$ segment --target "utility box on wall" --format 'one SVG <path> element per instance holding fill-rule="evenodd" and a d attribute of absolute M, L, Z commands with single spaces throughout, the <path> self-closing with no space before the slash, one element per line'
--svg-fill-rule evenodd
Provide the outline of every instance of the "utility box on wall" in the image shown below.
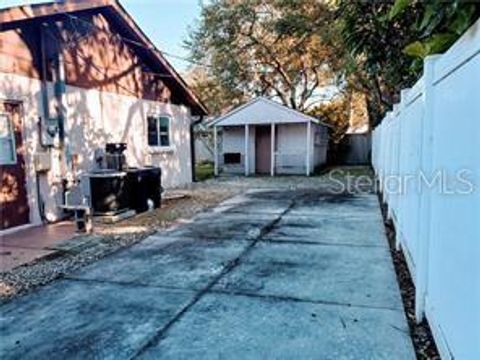
<path fill-rule="evenodd" d="M 54 118 L 50 118 L 46 119 L 39 116 L 38 123 L 39 135 L 41 138 L 41 144 L 46 147 L 51 147 L 55 146 L 59 141 L 59 132 L 58 119 Z"/>
<path fill-rule="evenodd" d="M 51 168 L 51 156 L 49 152 L 39 152 L 34 155 L 35 172 L 46 172 L 50 170 Z"/>

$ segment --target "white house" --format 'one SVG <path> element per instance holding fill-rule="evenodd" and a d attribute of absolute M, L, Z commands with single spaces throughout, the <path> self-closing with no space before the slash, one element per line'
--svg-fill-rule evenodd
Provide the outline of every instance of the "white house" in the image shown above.
<path fill-rule="evenodd" d="M 0 233 L 61 218 L 65 194 L 71 184 L 76 184 L 83 173 L 88 172 L 96 166 L 98 150 L 103 150 L 108 142 L 127 143 L 126 158 L 128 166 L 140 167 L 150 165 L 162 168 L 162 186 L 166 188 L 189 183 L 192 179 L 192 125 L 196 118 L 206 115 L 205 107 L 175 70 L 155 47 L 117 0 L 66 0 L 0 9 Z"/>
<path fill-rule="evenodd" d="M 219 172 L 237 174 L 243 173 L 247 176 L 251 174 L 301 174 L 310 175 L 316 168 L 320 167 L 326 163 L 329 134 L 329 126 L 318 119 L 311 117 L 263 97 L 258 97 L 215 120 L 212 125 L 214 129 L 215 158 L 215 175 Z M 219 144 L 219 132 L 221 132 L 221 144 Z"/>

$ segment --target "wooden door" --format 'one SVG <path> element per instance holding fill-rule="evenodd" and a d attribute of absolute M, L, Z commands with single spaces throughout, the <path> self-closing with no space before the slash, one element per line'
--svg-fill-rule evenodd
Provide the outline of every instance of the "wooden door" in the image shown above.
<path fill-rule="evenodd" d="M 29 223 L 29 210 L 26 186 L 26 173 L 25 166 L 24 149 L 22 137 L 22 108 L 20 103 L 0 102 L 0 230 Z"/>
<path fill-rule="evenodd" d="M 255 126 L 255 165 L 256 173 L 261 174 L 266 174 L 270 173 L 271 159 L 271 126 L 270 125 L 266 126 Z"/>

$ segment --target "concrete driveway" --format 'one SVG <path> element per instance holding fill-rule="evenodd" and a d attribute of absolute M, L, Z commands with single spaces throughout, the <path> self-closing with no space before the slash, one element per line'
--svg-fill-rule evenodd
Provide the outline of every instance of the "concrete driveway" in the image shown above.
<path fill-rule="evenodd" d="M 192 221 L 165 233 L 159 233 L 130 248 L 84 268 L 79 272 L 2 306 L 0 355 L 2 359 L 128 358 L 157 359 L 409 359 L 415 358 L 375 195 L 326 195 L 310 190 L 269 190 L 263 189 L 232 198 L 212 211 L 198 215 Z"/>

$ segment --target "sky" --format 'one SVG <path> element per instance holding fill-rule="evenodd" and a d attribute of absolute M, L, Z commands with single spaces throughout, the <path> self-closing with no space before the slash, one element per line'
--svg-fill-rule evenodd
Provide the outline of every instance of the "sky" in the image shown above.
<path fill-rule="evenodd" d="M 189 26 L 193 26 L 200 13 L 200 0 L 120 0 L 121 3 L 135 20 L 145 33 L 160 50 L 180 56 L 186 57 L 189 52 L 182 47 L 183 41 L 187 38 Z M 46 0 L 0 0 L 0 8 L 25 4 L 44 2 Z M 166 56 L 168 59 L 178 71 L 183 72 L 188 68 L 189 63 L 184 61 Z"/>

